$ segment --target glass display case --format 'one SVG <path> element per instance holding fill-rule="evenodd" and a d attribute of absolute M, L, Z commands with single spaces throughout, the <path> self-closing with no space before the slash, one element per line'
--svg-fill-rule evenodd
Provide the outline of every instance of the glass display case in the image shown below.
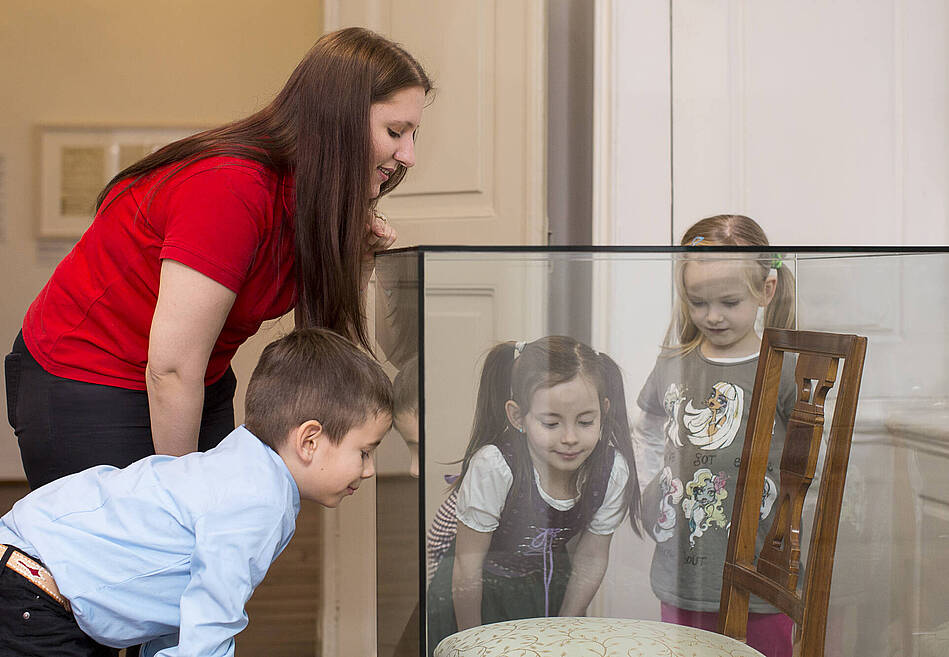
<path fill-rule="evenodd" d="M 869 340 L 844 494 L 828 615 L 827 656 L 949 655 L 949 250 L 938 248 L 830 248 L 620 247 L 417 247 L 388 252 L 377 257 L 374 320 L 377 343 L 396 381 L 396 436 L 381 445 L 377 462 L 377 636 L 379 657 L 430 654 L 435 642 L 453 627 L 516 615 L 582 615 L 660 620 L 680 609 L 715 612 L 735 474 L 754 375 L 757 338 L 766 322 L 792 328 L 864 335 Z M 534 534 L 544 508 L 558 520 Z M 641 499 L 640 531 L 627 512 Z M 762 496 L 762 518 L 769 514 L 767 489 Z"/>

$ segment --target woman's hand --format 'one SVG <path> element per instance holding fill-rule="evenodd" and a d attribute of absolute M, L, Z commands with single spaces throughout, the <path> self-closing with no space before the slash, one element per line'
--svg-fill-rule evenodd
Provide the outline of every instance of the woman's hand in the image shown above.
<path fill-rule="evenodd" d="M 375 253 L 386 250 L 394 244 L 398 236 L 396 230 L 382 213 L 377 210 L 372 210 L 367 229 L 362 258 L 361 290 L 366 291 L 374 268 L 374 259 Z"/>

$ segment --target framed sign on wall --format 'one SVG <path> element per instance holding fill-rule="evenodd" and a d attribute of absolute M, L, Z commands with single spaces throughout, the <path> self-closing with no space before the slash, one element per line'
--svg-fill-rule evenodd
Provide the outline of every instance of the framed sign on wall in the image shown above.
<path fill-rule="evenodd" d="M 41 238 L 71 238 L 80 236 L 90 224 L 95 213 L 95 200 L 107 182 L 125 168 L 169 143 L 200 131 L 200 127 L 173 127 L 40 125 L 38 129 L 39 153 L 39 199 L 37 235 Z"/>

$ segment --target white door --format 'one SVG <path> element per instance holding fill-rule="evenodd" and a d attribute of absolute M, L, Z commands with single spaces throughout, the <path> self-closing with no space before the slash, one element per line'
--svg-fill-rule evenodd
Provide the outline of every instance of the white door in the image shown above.
<path fill-rule="evenodd" d="M 503 0 L 325 0 L 325 30 L 356 25 L 368 27 L 400 43 L 418 59 L 435 84 L 434 100 L 424 113 L 417 143 L 417 164 L 400 187 L 379 205 L 399 232 L 398 246 L 425 244 L 541 244 L 546 242 L 545 184 L 546 132 L 546 23 L 545 3 L 539 0 L 511 2 Z M 375 654 L 375 508 L 373 487 L 365 485 L 358 495 L 325 516 L 325 569 L 323 653 L 329 657 Z M 452 360 L 469 364 L 454 381 L 459 399 L 453 402 L 439 398 L 439 407 L 468 409 L 477 371 L 474 366 L 487 341 L 531 334 L 531 327 L 512 327 L 496 318 L 515 315 L 530 322 L 543 315 L 543 308 L 511 307 L 509 282 L 500 271 L 495 281 L 483 276 L 484 268 L 469 270 L 462 265 L 441 267 L 437 280 L 426 282 L 426 293 L 432 300 L 426 319 L 427 329 L 434 336 L 457 336 L 458 325 L 483 329 L 471 340 L 453 339 Z M 525 293 L 518 297 L 540 305 L 544 295 Z M 438 343 L 428 343 L 427 350 L 439 350 Z"/>
<path fill-rule="evenodd" d="M 847 0 L 836 2 L 809 1 L 683 0 L 672 4 L 672 52 L 674 236 L 678 237 L 696 219 L 723 211 L 739 211 L 760 221 L 774 244 L 945 244 L 949 235 L 949 72 L 949 6 L 942 0 Z"/>
<path fill-rule="evenodd" d="M 725 212 L 745 213 L 760 222 L 774 245 L 944 245 L 949 239 L 949 6 L 944 0 L 679 0 L 669 3 L 598 0 L 596 232 L 600 243 L 673 243 L 698 218 Z M 930 499 L 910 509 L 898 506 L 897 497 L 919 477 L 912 467 L 898 467 L 884 421 L 901 406 L 946 398 L 945 317 L 933 317 L 925 308 L 944 308 L 946 272 L 944 261 L 912 261 L 895 260 L 858 268 L 846 263 L 808 267 L 799 280 L 802 322 L 808 327 L 861 333 L 871 338 L 847 490 L 858 490 L 860 466 L 868 472 L 863 488 L 875 491 L 875 513 L 863 518 L 892 540 L 874 543 L 871 550 L 916 550 L 918 562 L 906 561 L 902 553 L 876 555 L 874 563 L 860 561 L 858 546 L 838 547 L 839 559 L 828 627 L 839 654 L 923 654 L 919 636 L 932 631 L 926 610 L 942 601 L 932 587 L 912 585 L 929 577 L 927 526 L 915 518 L 945 519 L 946 486 L 933 494 L 936 479 L 927 482 Z M 610 615 L 645 615 L 641 599 L 628 594 L 633 566 L 605 578 L 600 610 Z M 627 336 L 610 350 L 633 361 L 654 336 Z M 603 294 L 595 318 L 612 308 L 623 309 L 621 287 Z M 620 544 L 626 564 L 641 556 L 640 543 Z M 632 368 L 629 386 L 637 390 L 638 363 Z M 884 582 L 869 596 L 870 581 Z M 862 653 L 861 640 L 876 646 Z M 922 372 L 935 373 L 916 386 Z"/>
<path fill-rule="evenodd" d="M 594 235 L 600 244 L 671 244 L 697 219 L 722 212 L 746 213 L 762 223 L 773 244 L 934 245 L 949 243 L 949 5 L 942 0 L 849 0 L 837 2 L 786 0 L 677 0 L 673 3 L 597 1 L 596 46 Z"/>

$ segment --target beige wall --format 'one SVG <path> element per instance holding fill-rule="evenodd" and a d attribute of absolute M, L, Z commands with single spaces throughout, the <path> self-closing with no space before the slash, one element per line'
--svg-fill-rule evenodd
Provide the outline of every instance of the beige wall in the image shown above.
<path fill-rule="evenodd" d="M 111 0 L 44 0 L 40 2 L 0 0 L 0 156 L 4 159 L 0 181 L 0 351 L 6 354 L 19 328 L 26 308 L 71 244 L 40 242 L 35 239 L 36 211 L 34 126 L 41 123 L 175 125 L 212 125 L 245 115 L 271 100 L 297 62 L 323 31 L 323 0 L 283 0 L 277 5 L 248 0 L 137 0 L 122 3 Z M 0 479 L 23 477 L 15 438 L 5 420 L 5 393 L 0 404 L 4 412 L 0 424 Z M 239 357 L 239 368 L 255 358 Z"/>

